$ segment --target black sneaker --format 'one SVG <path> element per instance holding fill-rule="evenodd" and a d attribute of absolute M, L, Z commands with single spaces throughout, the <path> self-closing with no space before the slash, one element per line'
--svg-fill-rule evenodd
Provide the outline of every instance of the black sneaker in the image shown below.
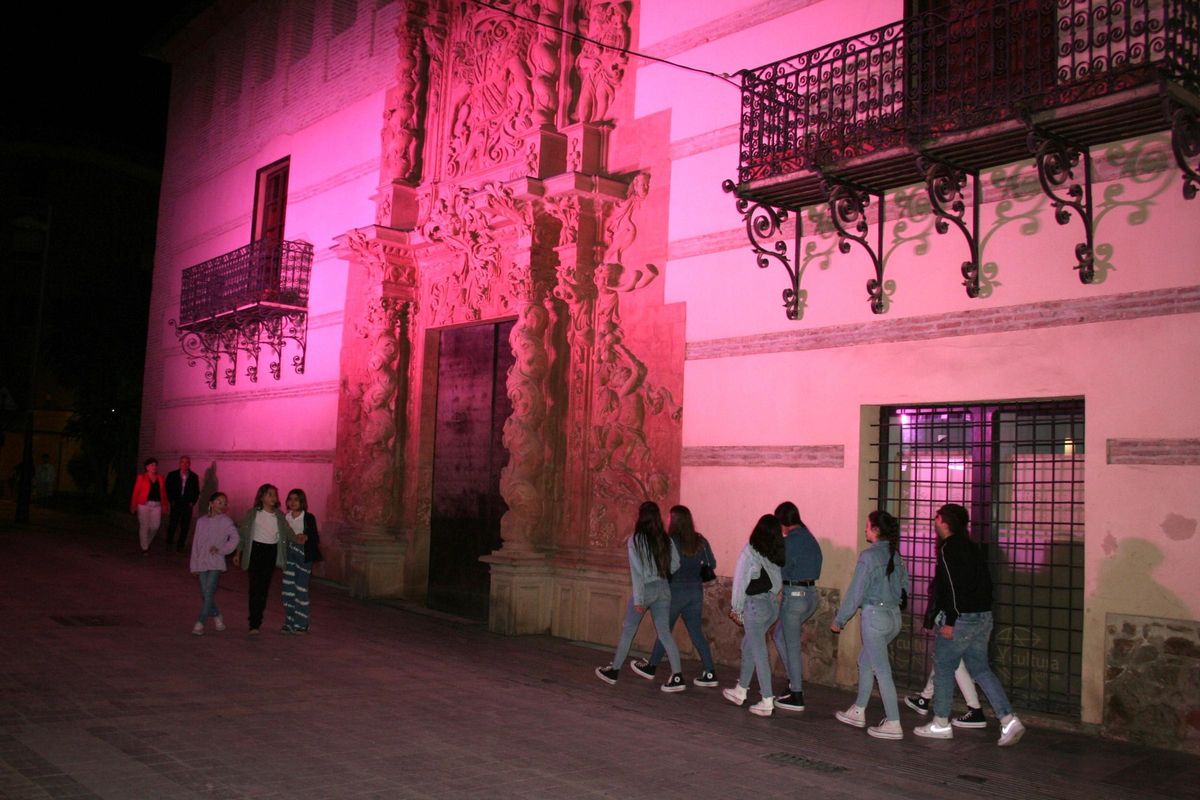
<path fill-rule="evenodd" d="M 604 667 L 597 667 L 595 673 L 598 678 L 610 685 L 615 685 L 619 677 L 619 670 L 615 668 L 610 664 Z"/>
<path fill-rule="evenodd" d="M 791 711 L 803 711 L 805 708 L 804 697 L 802 692 L 790 692 L 775 698 L 774 703 L 776 707 Z"/>
<path fill-rule="evenodd" d="M 950 720 L 953 726 L 961 728 L 985 728 L 987 725 L 987 720 L 981 708 L 969 708 L 967 712 Z"/>
<path fill-rule="evenodd" d="M 702 671 L 700 675 L 693 680 L 695 686 L 709 688 L 719 686 L 719 683 L 713 672 L 709 671 Z"/>
<path fill-rule="evenodd" d="M 656 670 L 656 665 L 650 665 L 646 659 L 636 659 L 629 664 L 634 673 L 648 680 L 652 680 L 655 676 Z"/>
<path fill-rule="evenodd" d="M 661 690 L 664 692 L 680 692 L 686 690 L 686 684 L 681 673 L 675 673 L 669 678 L 667 682 L 662 685 Z"/>
<path fill-rule="evenodd" d="M 929 714 L 931 703 L 930 699 L 924 697 L 919 694 L 906 696 L 904 703 L 910 708 L 923 716 Z"/>

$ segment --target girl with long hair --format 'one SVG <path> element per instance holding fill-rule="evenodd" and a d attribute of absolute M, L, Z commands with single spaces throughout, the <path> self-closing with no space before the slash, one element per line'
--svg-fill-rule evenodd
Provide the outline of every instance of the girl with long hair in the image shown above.
<path fill-rule="evenodd" d="M 668 583 L 668 577 L 680 567 L 679 553 L 674 543 L 666 536 L 659 508 L 655 502 L 647 501 L 641 504 L 635 528 L 627 543 L 627 549 L 632 586 L 632 594 L 628 603 L 621 634 L 612 662 L 608 666 L 596 668 L 595 673 L 601 680 L 611 685 L 617 683 L 620 667 L 624 662 L 637 631 L 647 611 L 651 614 L 659 640 L 665 649 L 672 671 L 670 679 L 661 686 L 663 692 L 678 692 L 687 689 L 682 677 L 679 651 L 671 635 L 669 621 L 671 595 Z"/>
<path fill-rule="evenodd" d="M 774 515 L 763 515 L 758 521 L 738 559 L 734 574 L 730 618 L 744 629 L 741 656 L 741 670 L 737 686 L 723 690 L 724 698 L 740 707 L 746 700 L 751 679 L 756 671 L 762 699 L 748 709 L 758 716 L 771 716 L 774 709 L 774 698 L 771 681 L 771 669 L 766 640 L 767 632 L 778 618 L 779 608 L 778 599 L 782 584 L 781 568 L 786 561 L 781 523 Z"/>
<path fill-rule="evenodd" d="M 210 496 L 206 515 L 197 520 L 190 559 L 190 571 L 199 578 L 203 602 L 199 617 L 191 630 L 194 635 L 203 635 L 206 621 L 211 618 L 217 631 L 223 631 L 226 627 L 214 599 L 220 575 L 226 570 L 225 556 L 234 551 L 239 540 L 237 528 L 227 514 L 228 500 L 223 492 L 215 492 Z"/>
<path fill-rule="evenodd" d="M 232 560 L 248 574 L 249 633 L 254 636 L 259 633 L 271 581 L 275 568 L 285 568 L 288 543 L 295 541 L 303 545 L 304 536 L 294 534 L 279 508 L 278 489 L 272 484 L 263 484 L 257 491 L 253 508 L 248 511 L 239 526 L 240 541 Z"/>
<path fill-rule="evenodd" d="M 309 588 L 313 563 L 321 559 L 316 517 L 308 511 L 306 492 L 297 488 L 289 491 L 285 503 L 286 510 L 285 519 L 296 538 L 288 544 L 281 591 L 286 619 L 280 632 L 300 634 L 307 633 L 309 626 Z"/>
<path fill-rule="evenodd" d="M 867 726 L 865 710 L 871 696 L 873 684 L 877 681 L 886 716 L 879 724 L 868 729 L 870 736 L 885 739 L 903 739 L 903 731 L 900 724 L 897 697 L 890 666 L 888 646 L 899 633 L 901 625 L 900 603 L 909 586 L 909 573 L 898 551 L 900 532 L 898 521 L 886 511 L 878 510 L 869 513 L 864 534 L 870 546 L 860 554 L 853 577 L 831 626 L 833 633 L 839 633 L 858 610 L 862 609 L 861 631 L 862 645 L 858 661 L 859 687 L 855 703 L 846 710 L 836 712 L 836 718 L 846 724 L 861 728 Z"/>
<path fill-rule="evenodd" d="M 706 565 L 715 570 L 716 560 L 708 542 L 695 528 L 692 514 L 686 506 L 676 505 L 670 509 L 668 533 L 679 553 L 679 567 L 670 576 L 670 609 L 669 624 L 672 629 L 681 615 L 690 638 L 701 660 L 703 671 L 692 681 L 698 687 L 714 687 L 718 685 L 715 675 L 712 654 L 702 628 L 703 586 L 701 567 Z M 649 660 L 641 659 L 632 662 L 631 667 L 635 673 L 651 681 L 665 652 L 661 642 L 655 641 Z"/>

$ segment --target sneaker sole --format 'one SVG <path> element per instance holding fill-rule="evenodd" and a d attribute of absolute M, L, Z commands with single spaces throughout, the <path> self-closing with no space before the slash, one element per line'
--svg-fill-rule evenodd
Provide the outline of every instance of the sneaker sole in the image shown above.
<path fill-rule="evenodd" d="M 923 709 L 917 705 L 911 702 L 906 698 L 904 702 L 906 706 L 921 715 L 924 716 L 928 715 L 929 711 L 928 709 Z"/>
<path fill-rule="evenodd" d="M 1025 729 L 1022 729 L 1009 739 L 1007 741 L 1002 737 L 1000 741 L 998 741 L 998 746 L 1004 747 L 1016 745 L 1021 739 L 1025 733 Z"/>
<path fill-rule="evenodd" d="M 967 729 L 982 729 L 987 727 L 987 722 L 960 722 L 953 719 L 951 723 L 953 727 Z"/>
<path fill-rule="evenodd" d="M 728 694 L 722 693 L 725 700 L 739 707 L 743 705 L 745 701 L 744 697 L 740 699 L 732 697 Z"/>
<path fill-rule="evenodd" d="M 856 728 L 866 728 L 866 722 L 858 720 L 845 714 L 842 712 L 835 713 L 835 717 L 838 721 Z"/>
<path fill-rule="evenodd" d="M 692 681 L 694 685 L 698 687 L 709 688 L 713 688 L 719 686 L 719 682 L 714 680 L 712 681 L 702 681 L 698 679 Z"/>
<path fill-rule="evenodd" d="M 923 732 L 919 729 L 914 729 L 913 731 L 914 735 L 925 738 L 934 739 L 940 739 L 947 740 L 953 738 L 952 730 L 948 731 L 944 734 L 938 733 Z"/>
<path fill-rule="evenodd" d="M 749 709 L 751 713 L 761 717 L 768 717 L 772 716 L 773 709 L 757 709 L 753 707 Z"/>
<path fill-rule="evenodd" d="M 601 680 L 605 683 L 609 685 L 615 685 L 617 681 L 602 674 L 598 667 L 595 671 L 595 675 Z"/>
<path fill-rule="evenodd" d="M 775 703 L 775 708 L 791 711 L 804 711 L 806 707 L 805 705 L 800 705 L 784 703 L 777 700 Z"/>
<path fill-rule="evenodd" d="M 894 733 L 878 731 L 874 728 L 869 728 L 867 732 L 871 737 L 888 740 L 899 740 L 903 739 L 903 734 L 902 732 L 898 734 Z"/>
<path fill-rule="evenodd" d="M 665 684 L 661 687 L 661 691 L 668 693 L 676 693 L 681 692 L 686 690 L 686 684 L 675 686 L 670 686 Z"/>

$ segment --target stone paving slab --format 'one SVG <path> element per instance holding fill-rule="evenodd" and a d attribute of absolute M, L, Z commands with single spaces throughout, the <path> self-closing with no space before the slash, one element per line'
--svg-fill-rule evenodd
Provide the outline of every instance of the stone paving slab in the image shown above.
<path fill-rule="evenodd" d="M 985 731 L 960 731 L 953 741 L 879 741 L 835 721 L 831 714 L 852 700 L 844 691 L 807 685 L 808 711 L 762 719 L 723 701 L 715 688 L 667 694 L 626 670 L 616 687 L 604 686 L 591 673 L 609 654 L 550 637 L 500 638 L 477 624 L 352 599 L 336 585 L 314 583 L 312 633 L 304 637 L 277 634 L 282 618 L 277 575 L 261 636 L 245 634 L 245 573 L 234 569 L 224 576 L 217 596 L 230 630 L 196 637 L 188 633 L 200 606 L 198 586 L 181 554 L 140 555 L 133 530 L 114 532 L 101 523 L 43 512 L 21 530 L 8 523 L 11 511 L 0 504 L 0 537 L 8 567 L 0 588 L 0 798 L 650 798 L 1200 798 L 1200 757 L 1112 742 L 1069 731 L 1031 727 L 1018 748 L 998 749 L 996 722 Z M 903 725 L 908 732 L 921 718 L 904 709 Z"/>

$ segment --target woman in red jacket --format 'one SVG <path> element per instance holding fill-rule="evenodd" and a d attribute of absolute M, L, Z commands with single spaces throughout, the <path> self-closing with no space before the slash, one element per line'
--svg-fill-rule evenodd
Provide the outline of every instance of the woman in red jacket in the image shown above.
<path fill-rule="evenodd" d="M 158 474 L 157 459 L 152 457 L 144 462 L 145 471 L 136 477 L 130 504 L 131 513 L 137 514 L 139 526 L 139 539 L 143 556 L 148 556 L 150 545 L 159 530 L 163 513 L 169 511 L 169 507 L 164 478 Z"/>

